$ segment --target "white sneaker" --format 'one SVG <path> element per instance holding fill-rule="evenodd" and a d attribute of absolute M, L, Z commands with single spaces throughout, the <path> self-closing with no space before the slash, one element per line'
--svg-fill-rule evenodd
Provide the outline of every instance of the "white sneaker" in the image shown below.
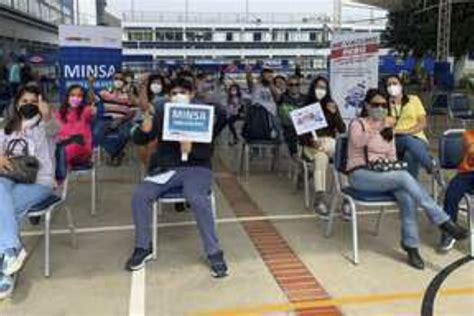
<path fill-rule="evenodd" d="M 346 221 L 351 221 L 352 217 L 352 214 L 350 205 L 348 202 L 344 202 L 342 206 L 341 213 L 341 217 Z"/>
<path fill-rule="evenodd" d="M 13 248 L 7 249 L 3 257 L 2 271 L 0 272 L 7 276 L 10 276 L 14 274 L 19 271 L 22 267 L 27 256 L 26 250 L 22 246 L 21 249 L 17 250 Z"/>
<path fill-rule="evenodd" d="M 16 275 L 12 276 L 8 276 L 1 274 L 0 275 L 0 300 L 3 300 L 11 296 L 15 287 Z"/>

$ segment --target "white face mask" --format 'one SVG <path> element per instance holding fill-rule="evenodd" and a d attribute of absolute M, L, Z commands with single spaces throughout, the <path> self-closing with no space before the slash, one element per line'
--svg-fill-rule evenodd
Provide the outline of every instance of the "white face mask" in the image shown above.
<path fill-rule="evenodd" d="M 124 82 L 121 80 L 114 80 L 113 82 L 114 88 L 118 89 L 122 89 L 124 85 Z"/>
<path fill-rule="evenodd" d="M 387 90 L 390 96 L 392 97 L 396 97 L 400 95 L 401 95 L 402 91 L 402 86 L 398 84 L 394 85 L 392 85 L 388 86 Z"/>
<path fill-rule="evenodd" d="M 152 93 L 156 94 L 160 94 L 163 90 L 163 89 L 162 85 L 157 83 L 154 83 L 150 85 L 150 89 L 152 92 Z"/>
<path fill-rule="evenodd" d="M 27 120 L 22 120 L 22 129 L 23 131 L 28 130 L 37 125 L 41 120 L 41 115 L 38 114 L 32 118 Z"/>
<path fill-rule="evenodd" d="M 315 91 L 315 95 L 318 100 L 321 100 L 326 96 L 327 92 L 325 89 L 320 88 L 316 88 Z"/>
<path fill-rule="evenodd" d="M 174 103 L 181 103 L 188 104 L 190 103 L 190 99 L 189 95 L 180 93 L 177 94 L 171 97 L 171 102 Z"/>

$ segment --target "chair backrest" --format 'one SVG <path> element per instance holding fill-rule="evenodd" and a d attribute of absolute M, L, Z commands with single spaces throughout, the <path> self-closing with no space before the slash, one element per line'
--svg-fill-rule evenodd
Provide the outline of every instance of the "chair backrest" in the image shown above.
<path fill-rule="evenodd" d="M 439 145 L 439 153 L 440 167 L 444 169 L 453 169 L 457 168 L 462 161 L 464 153 L 463 142 L 463 136 L 464 130 L 460 129 L 454 130 L 449 130 L 444 133 L 440 140 Z"/>
<path fill-rule="evenodd" d="M 430 111 L 446 111 L 448 110 L 449 96 L 447 93 L 437 93 L 433 95 L 431 105 Z"/>
<path fill-rule="evenodd" d="M 451 95 L 451 96 L 449 104 L 449 108 L 451 112 L 456 113 L 462 112 L 466 112 L 470 110 L 470 101 L 467 95 L 462 93 L 455 93 Z"/>
<path fill-rule="evenodd" d="M 334 157 L 334 167 L 337 171 L 341 173 L 345 173 L 347 170 L 347 162 L 348 140 L 348 136 L 344 134 L 345 135 L 339 135 L 336 140 L 336 145 Z"/>

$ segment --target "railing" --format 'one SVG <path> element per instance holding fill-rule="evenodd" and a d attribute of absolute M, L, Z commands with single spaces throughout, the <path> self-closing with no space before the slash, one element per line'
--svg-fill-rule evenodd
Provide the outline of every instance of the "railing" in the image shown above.
<path fill-rule="evenodd" d="M 207 24 L 254 24 L 252 25 L 264 24 L 322 24 L 331 22 L 330 16 L 323 14 L 299 13 L 251 13 L 247 14 L 243 13 L 188 13 L 188 14 L 172 12 L 164 12 L 135 11 L 131 12 L 123 12 L 122 22 L 148 22 L 171 23 Z"/>
<path fill-rule="evenodd" d="M 3 6 L 16 10 L 29 15 L 45 22 L 57 25 L 63 23 L 72 23 L 73 15 L 73 8 L 68 6 L 64 5 L 65 1 L 57 0 L 50 1 L 42 0 L 0 0 L 0 7 Z"/>

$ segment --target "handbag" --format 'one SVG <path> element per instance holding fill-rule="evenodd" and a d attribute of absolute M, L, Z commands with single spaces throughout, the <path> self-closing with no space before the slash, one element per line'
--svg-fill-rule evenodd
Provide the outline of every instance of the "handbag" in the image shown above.
<path fill-rule="evenodd" d="M 11 180 L 17 183 L 32 184 L 36 182 L 40 164 L 37 158 L 29 154 L 28 145 L 25 139 L 14 139 L 9 142 L 5 154 L 9 161 L 11 165 L 11 170 L 0 170 L 0 176 Z M 23 147 L 20 155 L 15 155 L 15 151 L 18 145 L 23 146 Z"/>

